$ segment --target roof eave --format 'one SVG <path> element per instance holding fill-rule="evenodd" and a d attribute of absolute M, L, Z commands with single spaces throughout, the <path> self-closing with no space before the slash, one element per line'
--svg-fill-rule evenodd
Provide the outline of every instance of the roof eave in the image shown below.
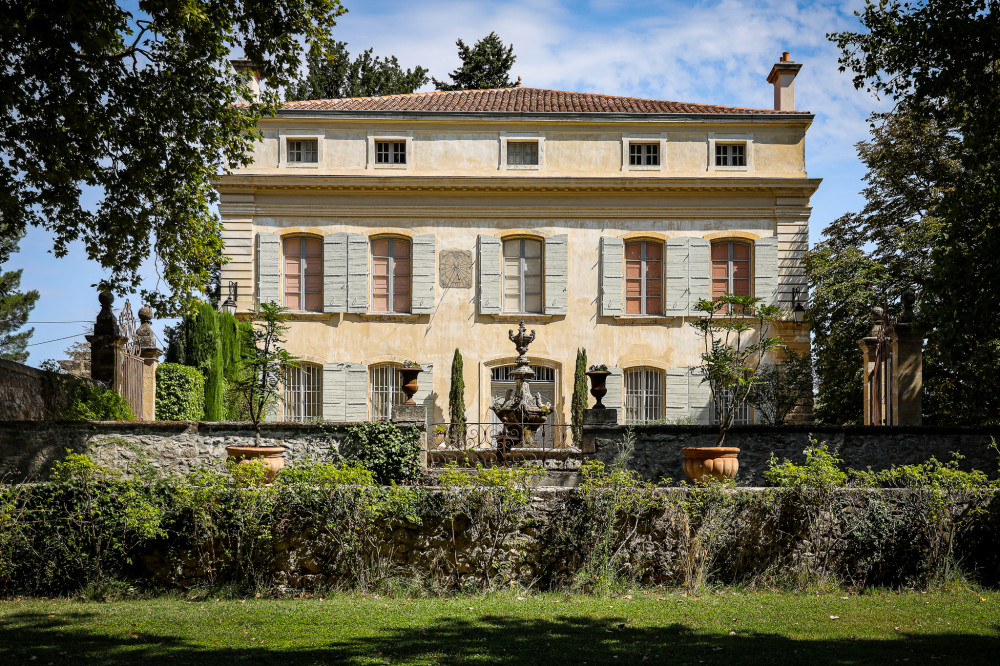
<path fill-rule="evenodd" d="M 324 119 L 339 118 L 357 120 L 412 120 L 551 121 L 596 122 L 619 121 L 632 122 L 705 121 L 718 122 L 789 122 L 810 124 L 816 115 L 810 112 L 774 113 L 659 113 L 603 112 L 558 112 L 440 111 L 356 111 L 309 109 L 281 109 L 275 118 L 311 118 Z"/>

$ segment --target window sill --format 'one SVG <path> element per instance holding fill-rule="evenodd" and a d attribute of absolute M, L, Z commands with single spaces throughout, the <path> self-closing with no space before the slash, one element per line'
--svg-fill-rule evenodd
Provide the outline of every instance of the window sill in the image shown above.
<path fill-rule="evenodd" d="M 619 315 L 614 317 L 614 320 L 625 323 L 649 323 L 653 324 L 658 323 L 665 323 L 668 321 L 680 318 L 685 315 Z"/>
<path fill-rule="evenodd" d="M 404 170 L 410 167 L 408 164 L 384 164 L 376 163 L 371 166 L 376 169 L 389 169 Z"/>
<path fill-rule="evenodd" d="M 418 320 L 424 315 L 408 313 L 372 312 L 358 313 L 358 315 L 361 319 L 368 321 L 393 322 L 413 322 Z"/>
<path fill-rule="evenodd" d="M 508 164 L 503 167 L 507 170 L 534 170 L 536 171 L 541 169 L 541 165 L 512 165 Z"/>
<path fill-rule="evenodd" d="M 290 311 L 287 313 L 290 321 L 304 321 L 324 319 L 330 318 L 333 314 L 329 313 L 312 311 Z"/>
<path fill-rule="evenodd" d="M 317 162 L 284 162 L 278 167 L 295 169 L 301 168 L 306 169 L 316 169 L 320 168 L 320 164 Z"/>
<path fill-rule="evenodd" d="M 624 170 L 624 171 L 628 172 L 633 171 L 660 171 L 664 170 L 662 166 L 658 165 L 627 165 Z"/>
<path fill-rule="evenodd" d="M 495 322 L 506 323 L 518 323 L 521 321 L 529 322 L 545 323 L 566 315 L 561 315 L 534 313 L 526 313 L 522 314 L 512 313 L 503 313 L 490 315 Z"/>

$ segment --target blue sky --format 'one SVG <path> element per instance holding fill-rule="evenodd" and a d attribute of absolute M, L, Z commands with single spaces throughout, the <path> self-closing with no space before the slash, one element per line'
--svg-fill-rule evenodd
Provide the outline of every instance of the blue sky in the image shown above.
<path fill-rule="evenodd" d="M 817 242 L 824 227 L 842 214 L 860 209 L 863 169 L 858 162 L 853 144 L 868 137 L 867 115 L 886 104 L 854 89 L 849 74 L 838 72 L 836 47 L 825 38 L 828 32 L 858 29 L 855 13 L 864 1 L 821 2 L 709 0 L 701 2 L 626 0 L 559 1 L 403 0 L 343 0 L 348 13 L 340 19 L 334 33 L 355 54 L 371 46 L 378 56 L 396 55 L 404 67 L 424 66 L 439 80 L 459 64 L 454 40 L 460 37 L 470 45 L 492 30 L 513 46 L 517 60 L 511 74 L 522 77 L 524 86 L 770 109 L 773 92 L 765 77 L 783 50 L 804 65 L 796 83 L 796 107 L 817 114 L 807 136 L 808 175 L 825 180 L 812 200 L 811 243 Z M 23 268 L 22 288 L 40 290 L 41 296 L 30 320 L 37 323 L 29 363 L 35 365 L 48 358 L 64 358 L 63 350 L 81 337 L 87 321 L 92 321 L 99 305 L 92 286 L 102 278 L 102 269 L 86 259 L 81 246 L 73 246 L 69 256 L 58 260 L 50 253 L 51 239 L 44 231 L 33 229 L 4 269 Z M 144 273 L 149 286 L 156 283 L 154 266 L 148 261 Z M 68 336 L 79 336 L 44 344 L 37 343 Z"/>

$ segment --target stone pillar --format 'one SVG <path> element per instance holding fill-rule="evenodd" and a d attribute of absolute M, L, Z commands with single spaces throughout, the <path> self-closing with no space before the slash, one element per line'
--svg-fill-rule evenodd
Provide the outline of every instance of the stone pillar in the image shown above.
<path fill-rule="evenodd" d="M 121 334 L 120 328 L 111 307 L 114 301 L 113 295 L 107 292 L 103 292 L 98 296 L 102 307 L 95 321 L 93 334 L 85 337 L 91 345 L 91 378 L 105 383 L 108 387 L 117 388 L 121 374 L 121 349 L 125 341 Z"/>
<path fill-rule="evenodd" d="M 156 371 L 162 351 L 156 345 L 155 336 L 151 327 L 152 311 L 147 305 L 139 309 L 138 316 L 141 323 L 136 332 L 136 338 L 139 348 L 139 354 L 143 362 L 143 414 L 138 416 L 144 421 L 156 421 L 155 407 L 156 393 Z"/>
<path fill-rule="evenodd" d="M 412 425 L 418 428 L 420 435 L 420 449 L 419 460 L 421 467 L 426 470 L 428 463 L 427 411 L 424 405 L 416 404 L 418 405 L 393 405 L 391 420 L 395 423 L 401 425 Z"/>
<path fill-rule="evenodd" d="M 603 409 L 587 409 L 584 411 L 583 428 L 583 434 L 581 440 L 581 453 L 586 454 L 594 454 L 596 451 L 596 438 L 598 431 L 604 428 L 617 426 L 618 422 L 618 410 L 614 408 L 605 408 Z"/>
<path fill-rule="evenodd" d="M 858 343 L 863 355 L 863 393 L 864 425 L 874 425 L 871 423 L 872 405 L 872 395 L 870 378 L 875 368 L 876 351 L 878 344 L 877 338 L 871 337 L 866 337 L 859 340 Z"/>
<path fill-rule="evenodd" d="M 891 339 L 896 375 L 894 400 L 895 404 L 895 425 L 922 425 L 922 353 L 923 337 L 912 325 L 915 295 L 907 291 L 902 297 L 903 312 L 891 333 Z"/>

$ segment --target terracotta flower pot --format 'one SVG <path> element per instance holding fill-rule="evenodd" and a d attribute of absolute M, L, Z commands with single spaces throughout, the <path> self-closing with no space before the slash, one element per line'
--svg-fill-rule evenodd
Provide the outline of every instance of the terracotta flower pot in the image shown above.
<path fill-rule="evenodd" d="M 605 370 L 592 370 L 585 373 L 590 379 L 591 383 L 590 393 L 595 398 L 596 402 L 593 409 L 606 409 L 601 400 L 607 394 L 606 382 L 607 378 L 611 373 Z"/>
<path fill-rule="evenodd" d="M 418 389 L 418 384 L 417 379 L 422 370 L 421 368 L 413 368 L 403 367 L 399 369 L 401 381 L 401 389 L 406 397 L 405 405 L 415 405 L 413 398 Z"/>
<path fill-rule="evenodd" d="M 741 450 L 737 447 L 686 447 L 682 449 L 684 456 L 683 466 L 685 474 L 690 481 L 697 482 L 705 476 L 709 476 L 721 480 L 735 478 L 739 468 L 738 455 Z"/>
<path fill-rule="evenodd" d="M 283 456 L 286 450 L 283 446 L 264 446 L 260 447 L 248 446 L 227 446 L 226 450 L 230 460 L 234 460 L 241 464 L 262 464 L 268 467 L 266 480 L 271 483 L 278 471 L 284 467 L 285 463 Z"/>

